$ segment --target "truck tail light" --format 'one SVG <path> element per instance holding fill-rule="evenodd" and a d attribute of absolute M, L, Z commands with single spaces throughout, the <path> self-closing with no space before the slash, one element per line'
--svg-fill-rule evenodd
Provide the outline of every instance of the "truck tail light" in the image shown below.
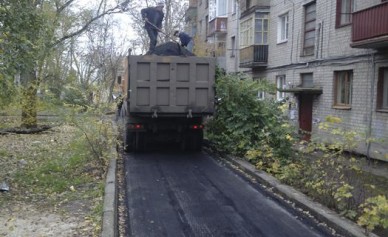
<path fill-rule="evenodd" d="M 200 130 L 204 128 L 204 125 L 200 124 L 196 125 L 192 125 L 191 124 L 190 129 L 196 130 Z"/>
<path fill-rule="evenodd" d="M 144 129 L 144 126 L 141 124 L 128 124 L 128 129 L 138 130 L 143 129 Z"/>

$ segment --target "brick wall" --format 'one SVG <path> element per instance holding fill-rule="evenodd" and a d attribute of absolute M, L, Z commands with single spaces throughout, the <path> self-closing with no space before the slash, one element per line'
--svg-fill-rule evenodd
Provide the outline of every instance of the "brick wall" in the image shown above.
<path fill-rule="evenodd" d="M 313 56 L 306 57 L 301 55 L 303 46 L 304 28 L 304 6 L 313 1 L 303 0 L 286 1 L 282 0 L 273 0 L 271 3 L 269 61 L 265 76 L 271 81 L 275 82 L 276 75 L 286 75 L 286 81 L 296 85 L 300 84 L 300 73 L 313 73 L 315 86 L 323 87 L 323 94 L 315 96 L 313 108 L 313 121 L 324 121 L 326 116 L 331 115 L 339 117 L 343 120 L 342 127 L 349 130 L 356 130 L 363 138 L 368 131 L 370 117 L 372 113 L 372 136 L 385 140 L 377 144 L 372 144 L 370 155 L 379 159 L 388 160 L 385 156 L 388 152 L 388 113 L 376 112 L 376 88 L 378 67 L 388 66 L 388 55 L 377 53 L 375 66 L 372 62 L 372 54 L 377 51 L 370 49 L 358 49 L 350 47 L 351 39 L 351 25 L 335 28 L 336 16 L 336 1 L 316 1 L 316 27 L 315 52 Z M 353 92 L 351 109 L 343 110 L 333 108 L 333 92 L 334 72 L 343 70 L 353 70 Z M 278 43 L 277 36 L 279 16 L 288 13 L 289 17 L 289 33 L 287 42 Z M 382 2 L 377 0 L 371 1 L 355 0 L 355 10 L 361 10 Z M 362 141 L 357 151 L 366 154 L 366 147 Z M 317 129 L 317 125 L 313 125 L 313 134 L 323 136 Z M 371 96 L 371 86 L 374 80 L 374 90 Z M 294 98 L 291 93 L 290 97 Z"/>

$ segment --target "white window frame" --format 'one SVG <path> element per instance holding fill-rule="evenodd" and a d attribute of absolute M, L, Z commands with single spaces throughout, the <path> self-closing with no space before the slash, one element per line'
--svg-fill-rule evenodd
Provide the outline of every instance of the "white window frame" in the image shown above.
<path fill-rule="evenodd" d="M 258 100 L 264 100 L 266 96 L 266 92 L 264 91 L 258 91 L 257 96 Z M 262 81 L 266 79 L 263 78 L 254 78 L 254 80 Z"/>
<path fill-rule="evenodd" d="M 257 98 L 260 100 L 264 100 L 265 98 L 265 92 L 263 91 L 258 91 Z"/>
<path fill-rule="evenodd" d="M 269 13 L 267 12 L 256 12 L 254 15 L 240 22 L 240 49 L 251 46 L 256 44 L 256 36 L 255 38 L 256 33 L 261 35 L 259 36 L 263 38 L 262 39 L 261 41 L 263 42 L 258 45 L 268 45 L 269 29 Z M 262 21 L 262 30 L 261 28 L 259 32 L 255 27 L 255 22 L 257 21 Z M 265 18 L 261 18 L 255 16 L 261 14 L 267 14 Z M 267 25 L 267 29 L 263 29 L 265 24 Z"/>
<path fill-rule="evenodd" d="M 289 23 L 289 14 L 288 12 L 284 14 L 283 14 L 278 17 L 278 28 L 277 43 L 283 43 L 288 41 Z"/>
<path fill-rule="evenodd" d="M 253 45 L 253 32 L 254 28 L 253 21 L 253 17 L 251 17 L 245 20 L 240 23 L 240 48 L 244 48 Z"/>
<path fill-rule="evenodd" d="M 256 12 L 255 15 L 254 28 L 255 32 L 254 39 L 254 44 L 257 45 L 268 45 L 269 29 L 269 13 L 267 12 Z M 261 23 L 261 29 L 259 29 L 258 24 L 260 21 Z"/>
<path fill-rule="evenodd" d="M 284 100 L 286 97 L 286 93 L 284 92 L 279 91 L 279 89 L 285 89 L 286 85 L 286 76 L 284 75 L 280 75 L 276 76 L 276 84 L 278 91 L 277 89 L 276 95 L 276 99 L 279 101 Z"/>

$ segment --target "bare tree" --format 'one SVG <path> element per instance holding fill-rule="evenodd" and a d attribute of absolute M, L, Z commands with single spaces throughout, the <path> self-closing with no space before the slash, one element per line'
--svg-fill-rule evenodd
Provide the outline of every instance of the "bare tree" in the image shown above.
<path fill-rule="evenodd" d="M 163 27 L 162 31 L 159 35 L 158 43 L 163 43 L 176 40 L 173 36 L 174 30 L 182 30 L 184 26 L 185 15 L 188 5 L 188 1 L 172 0 L 164 0 L 165 7 L 164 8 L 164 14 Z M 140 11 L 143 8 L 151 6 L 155 6 L 160 1 L 156 0 L 143 1 L 139 0 L 134 0 L 126 13 L 131 17 L 132 21 L 131 26 L 134 32 L 141 32 L 136 35 L 132 36 L 142 45 L 138 48 L 141 53 L 145 53 L 147 51 L 149 43 L 149 39 L 145 30 L 144 29 L 144 22 L 141 17 Z"/>
<path fill-rule="evenodd" d="M 78 36 L 87 30 L 95 22 L 102 17 L 121 12 L 127 7 L 129 1 L 109 6 L 108 0 L 100 0 L 94 9 L 85 10 L 80 12 L 79 17 L 72 17 L 73 10 L 73 6 L 81 1 L 73 0 L 22 0 L 18 1 L 6 0 L 2 0 L 0 4 L 0 8 L 2 12 L 0 20 L 3 30 L 9 30 L 14 35 L 8 35 L 0 41 L 4 53 L 3 60 L 4 64 L 8 65 L 7 71 L 12 72 L 19 71 L 23 89 L 21 126 L 26 127 L 37 127 L 37 102 L 36 97 L 38 88 L 44 77 L 44 69 L 47 64 L 46 61 L 55 50 L 66 46 L 67 42 Z"/>

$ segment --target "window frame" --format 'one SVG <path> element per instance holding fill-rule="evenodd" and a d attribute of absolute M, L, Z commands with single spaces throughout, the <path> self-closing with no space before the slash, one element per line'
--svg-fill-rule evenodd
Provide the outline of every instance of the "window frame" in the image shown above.
<path fill-rule="evenodd" d="M 279 89 L 285 89 L 286 85 L 286 75 L 277 75 L 276 78 L 276 85 L 277 89 L 276 94 L 276 99 L 277 101 L 281 101 L 285 99 L 286 97 L 286 93 L 284 92 L 279 91 Z M 281 86 L 281 87 L 279 86 L 280 84 Z"/>
<path fill-rule="evenodd" d="M 240 39 L 239 41 L 240 49 L 248 47 L 254 45 L 268 45 L 269 35 L 269 23 L 269 13 L 267 12 L 256 12 L 248 18 L 240 22 L 239 31 Z M 256 28 L 257 22 L 257 21 L 261 21 L 262 23 L 261 24 L 262 28 L 260 30 Z M 257 42 L 259 37 L 256 37 L 257 33 L 261 38 L 261 42 Z M 266 16 L 264 17 L 257 17 L 259 16 Z M 265 26 L 267 27 L 265 30 Z"/>
<path fill-rule="evenodd" d="M 352 14 L 354 11 L 354 0 L 337 0 L 336 3 L 336 28 L 339 28 L 351 25 L 352 23 Z M 343 12 L 343 6 L 344 1 L 349 1 L 346 3 L 349 3 L 349 6 L 346 7 L 346 12 Z M 349 20 L 345 21 L 347 22 L 342 22 L 342 19 L 343 15 L 349 15 Z"/>
<path fill-rule="evenodd" d="M 257 94 L 257 99 L 260 100 L 265 100 L 266 98 L 266 92 L 264 91 L 258 91 Z M 267 79 L 263 78 L 253 78 L 253 80 L 257 80 L 257 81 L 261 82 Z"/>
<path fill-rule="evenodd" d="M 269 31 L 269 13 L 267 12 L 255 12 L 254 23 L 253 21 L 254 27 L 253 44 L 256 45 L 268 45 Z M 261 22 L 261 29 L 258 29 L 258 24 L 257 24 L 260 20 Z M 259 36 L 260 34 L 261 42 L 258 42 L 259 37 L 256 37 L 258 33 Z"/>
<path fill-rule="evenodd" d="M 334 81 L 333 86 L 334 84 L 333 93 L 333 108 L 338 109 L 351 109 L 352 104 L 353 90 L 353 70 L 340 70 L 338 71 L 334 71 Z M 345 101 L 341 101 L 342 96 L 343 97 L 342 93 L 345 93 L 344 98 Z M 344 80 L 343 84 L 338 80 Z M 340 86 L 346 87 L 344 89 L 340 88 Z M 344 74 L 344 76 L 342 79 L 342 74 Z"/>
<path fill-rule="evenodd" d="M 388 112 L 388 67 L 382 67 L 380 68 L 379 69 L 377 86 L 376 101 L 376 110 L 379 112 Z"/>
<path fill-rule="evenodd" d="M 234 35 L 230 37 L 231 41 L 231 52 L 230 57 L 232 58 L 236 56 L 236 51 L 235 53 L 236 49 L 236 36 Z"/>
<path fill-rule="evenodd" d="M 302 51 L 302 56 L 313 56 L 315 53 L 316 30 L 316 21 L 317 17 L 316 10 L 316 2 L 314 1 L 304 6 L 304 22 L 303 20 L 304 26 L 303 44 Z M 309 40 L 313 40 L 313 44 L 311 45 L 306 46 L 306 41 L 308 41 Z M 310 19 L 308 19 L 308 15 L 313 12 L 314 12 L 314 18 Z M 308 12 L 308 8 L 314 6 L 314 10 L 310 12 Z M 312 33 L 313 33 L 313 37 L 309 38 L 306 37 L 311 34 Z M 311 24 L 313 27 L 310 26 Z M 312 28 L 307 27 L 309 26 Z"/>
<path fill-rule="evenodd" d="M 252 16 L 248 18 L 247 19 L 240 22 L 240 33 L 239 31 L 240 37 L 240 49 L 248 47 L 252 45 L 254 41 L 253 38 L 254 37 L 253 30 L 253 16 Z"/>
<path fill-rule="evenodd" d="M 277 43 L 283 43 L 288 41 L 289 25 L 289 12 L 288 12 L 278 16 L 278 32 Z M 283 36 L 285 37 L 282 37 Z"/>

